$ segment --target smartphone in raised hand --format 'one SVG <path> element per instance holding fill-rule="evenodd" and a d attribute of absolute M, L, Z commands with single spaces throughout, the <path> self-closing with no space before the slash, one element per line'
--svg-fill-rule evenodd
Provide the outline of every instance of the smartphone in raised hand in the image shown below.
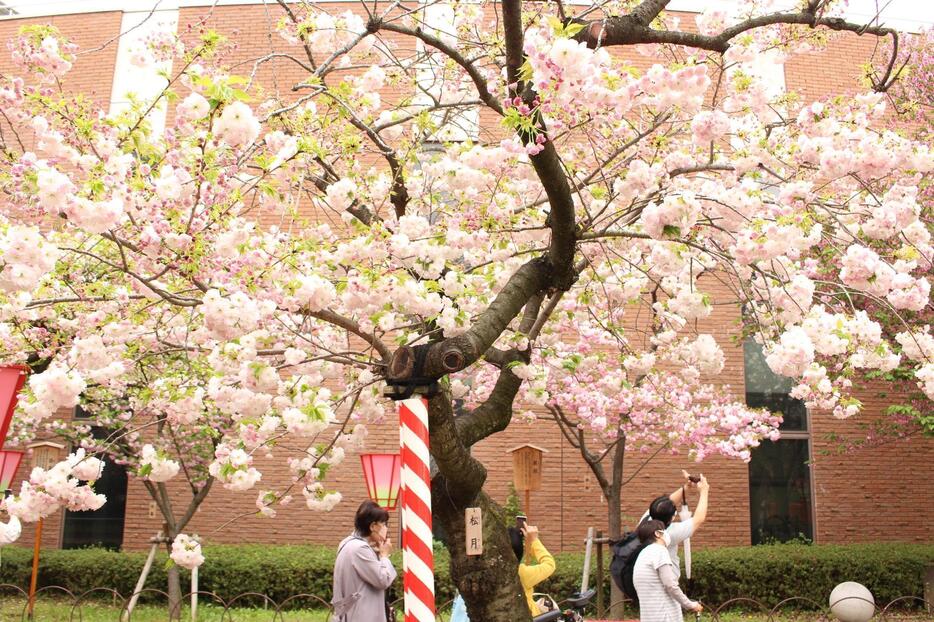
<path fill-rule="evenodd" d="M 520 530 L 527 526 L 527 517 L 524 515 L 516 515 L 516 528 Z"/>

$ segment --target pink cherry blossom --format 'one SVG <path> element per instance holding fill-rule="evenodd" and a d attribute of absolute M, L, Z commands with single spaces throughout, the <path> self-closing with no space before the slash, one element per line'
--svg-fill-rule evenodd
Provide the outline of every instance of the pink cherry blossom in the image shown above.
<path fill-rule="evenodd" d="M 147 444 L 142 447 L 140 454 L 140 464 L 139 475 L 150 481 L 157 482 L 165 482 L 175 477 L 179 472 L 180 468 L 180 464 L 176 461 L 166 457 L 165 453 L 157 449 L 152 444 Z"/>
<path fill-rule="evenodd" d="M 253 112 L 244 102 L 236 101 L 225 106 L 219 117 L 215 121 L 213 131 L 220 140 L 235 148 L 245 146 L 255 141 L 261 130 L 260 124 Z M 191 114 L 198 114 L 194 109 Z"/>
<path fill-rule="evenodd" d="M 176 109 L 176 113 L 183 119 L 189 121 L 197 121 L 203 119 L 211 109 L 209 103 L 201 94 L 193 92 L 186 96 Z"/>
<path fill-rule="evenodd" d="M 194 537 L 184 534 L 178 534 L 173 538 L 170 556 L 171 560 L 182 567 L 192 570 L 200 566 L 204 563 L 205 559 L 202 553 L 200 542 Z"/>

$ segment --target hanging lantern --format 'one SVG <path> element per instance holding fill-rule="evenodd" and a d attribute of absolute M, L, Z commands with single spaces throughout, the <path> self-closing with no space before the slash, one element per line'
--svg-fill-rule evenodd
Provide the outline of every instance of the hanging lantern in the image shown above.
<path fill-rule="evenodd" d="M 24 451 L 10 450 L 2 450 L 0 453 L 0 496 L 9 489 L 19 466 L 24 455 Z"/>
<path fill-rule="evenodd" d="M 17 402 L 17 397 L 26 379 L 28 368 L 22 365 L 0 366 L 0 418 L 0 448 L 6 439 L 10 424 Z"/>
<path fill-rule="evenodd" d="M 398 499 L 401 480 L 401 456 L 397 454 L 361 454 L 361 462 L 370 499 L 385 509 L 390 510 L 395 509 Z"/>

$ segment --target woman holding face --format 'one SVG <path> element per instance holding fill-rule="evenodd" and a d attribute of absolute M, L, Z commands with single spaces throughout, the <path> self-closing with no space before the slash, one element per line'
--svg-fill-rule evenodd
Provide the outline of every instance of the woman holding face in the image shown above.
<path fill-rule="evenodd" d="M 386 620 L 385 592 L 398 575 L 388 558 L 392 548 L 388 533 L 388 512 L 370 500 L 361 503 L 356 514 L 354 523 L 355 531 L 341 542 L 336 559 L 333 578 L 333 605 L 335 622 L 374 622 Z"/>

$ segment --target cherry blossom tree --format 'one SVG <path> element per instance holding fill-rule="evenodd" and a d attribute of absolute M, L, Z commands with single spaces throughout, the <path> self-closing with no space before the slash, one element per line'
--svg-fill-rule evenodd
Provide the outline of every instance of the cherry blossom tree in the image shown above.
<path fill-rule="evenodd" d="M 775 419 L 721 399 L 712 387 L 723 355 L 714 337 L 695 328 L 712 312 L 714 287 L 724 287 L 744 310 L 744 333 L 761 341 L 771 370 L 798 380 L 794 396 L 837 417 L 855 416 L 862 406 L 851 390 L 854 370 L 905 367 L 928 399 L 934 398 L 934 335 L 908 315 L 929 305 L 932 258 L 930 214 L 916 194 L 934 167 L 930 145 L 886 129 L 884 95 L 896 74 L 893 60 L 865 93 L 806 104 L 773 92 L 748 64 L 759 55 L 779 63 L 841 31 L 898 39 L 891 29 L 848 22 L 834 14 L 837 3 L 811 0 L 782 11 L 763 0 L 699 16 L 697 33 L 678 29 L 662 0 L 573 7 L 508 0 L 501 3 L 361 4 L 358 12 L 329 13 L 326 6 L 282 2 L 278 32 L 292 47 L 256 59 L 245 77 L 230 69 L 233 46 L 206 28 L 196 37 L 157 34 L 133 58 L 162 68 L 166 88 L 111 115 L 66 87 L 77 50 L 51 27 L 29 27 L 10 45 L 21 76 L 3 76 L 0 249 L 0 350 L 4 362 L 34 362 L 18 411 L 16 435 L 66 434 L 87 453 L 32 477 L 4 507 L 22 520 L 34 520 L 60 508 L 91 509 L 103 502 L 83 480 L 90 454 L 114 455 L 142 478 L 158 502 L 172 478 L 187 477 L 194 503 L 216 485 L 253 495 L 264 515 L 299 494 L 311 510 L 327 511 L 340 501 L 327 472 L 364 439 L 366 425 L 395 415 L 382 394 L 387 383 L 441 381 L 429 404 L 435 518 L 450 536 L 451 568 L 474 620 L 528 620 L 503 522 L 484 520 L 484 557 L 468 559 L 461 547 L 466 506 L 497 514 L 500 508 L 483 490 L 487 469 L 469 453 L 474 444 L 505 428 L 531 405 L 571 414 L 586 430 L 656 443 L 659 425 L 684 426 L 676 441 L 697 453 L 742 453 L 775 428 Z M 179 512 L 162 504 L 174 561 L 192 567 L 204 560 L 198 544 L 184 530 L 193 506 Z M 301 67 L 304 77 L 284 92 L 259 88 L 257 73 L 273 61 Z M 286 487 L 265 486 L 256 459 L 286 461 L 293 477 Z M 867 296 L 897 319 L 891 337 L 853 298 Z M 168 128 L 157 131 L 148 114 L 162 105 L 173 110 Z M 658 61 L 642 72 L 624 60 L 628 51 Z M 80 405 L 91 419 L 74 421 L 60 413 Z M 386 89 L 401 85 L 415 95 L 392 100 Z M 431 8 L 451 17 L 446 26 L 426 18 Z M 453 398 L 473 406 L 455 417 Z"/>
<path fill-rule="evenodd" d="M 724 369 L 724 356 L 712 335 L 703 333 L 673 340 L 667 340 L 663 305 L 652 304 L 645 329 L 637 325 L 619 329 L 626 320 L 627 310 L 599 313 L 603 305 L 612 305 L 612 296 L 596 296 L 588 305 L 576 305 L 557 317 L 572 318 L 573 326 L 588 328 L 572 349 L 541 358 L 548 373 L 546 408 L 567 442 L 579 453 L 596 480 L 606 503 L 608 538 L 619 539 L 624 532 L 621 503 L 623 490 L 660 452 L 685 453 L 698 463 L 711 454 L 748 461 L 761 438 L 777 441 L 781 415 L 750 408 L 730 397 L 729 389 L 704 382 L 701 377 L 714 378 Z M 611 583 L 611 617 L 622 617 L 623 593 Z M 663 286 L 657 282 L 651 287 L 651 298 L 657 301 Z M 637 461 L 628 472 L 624 471 L 627 452 Z M 581 291 L 604 286 L 602 280 L 581 286 Z M 649 344 L 647 348 L 638 347 L 639 341 Z M 563 325 L 560 330 L 567 332 L 572 327 Z M 709 311 L 699 302 L 703 315 Z M 512 370 L 521 376 L 524 371 Z"/>

